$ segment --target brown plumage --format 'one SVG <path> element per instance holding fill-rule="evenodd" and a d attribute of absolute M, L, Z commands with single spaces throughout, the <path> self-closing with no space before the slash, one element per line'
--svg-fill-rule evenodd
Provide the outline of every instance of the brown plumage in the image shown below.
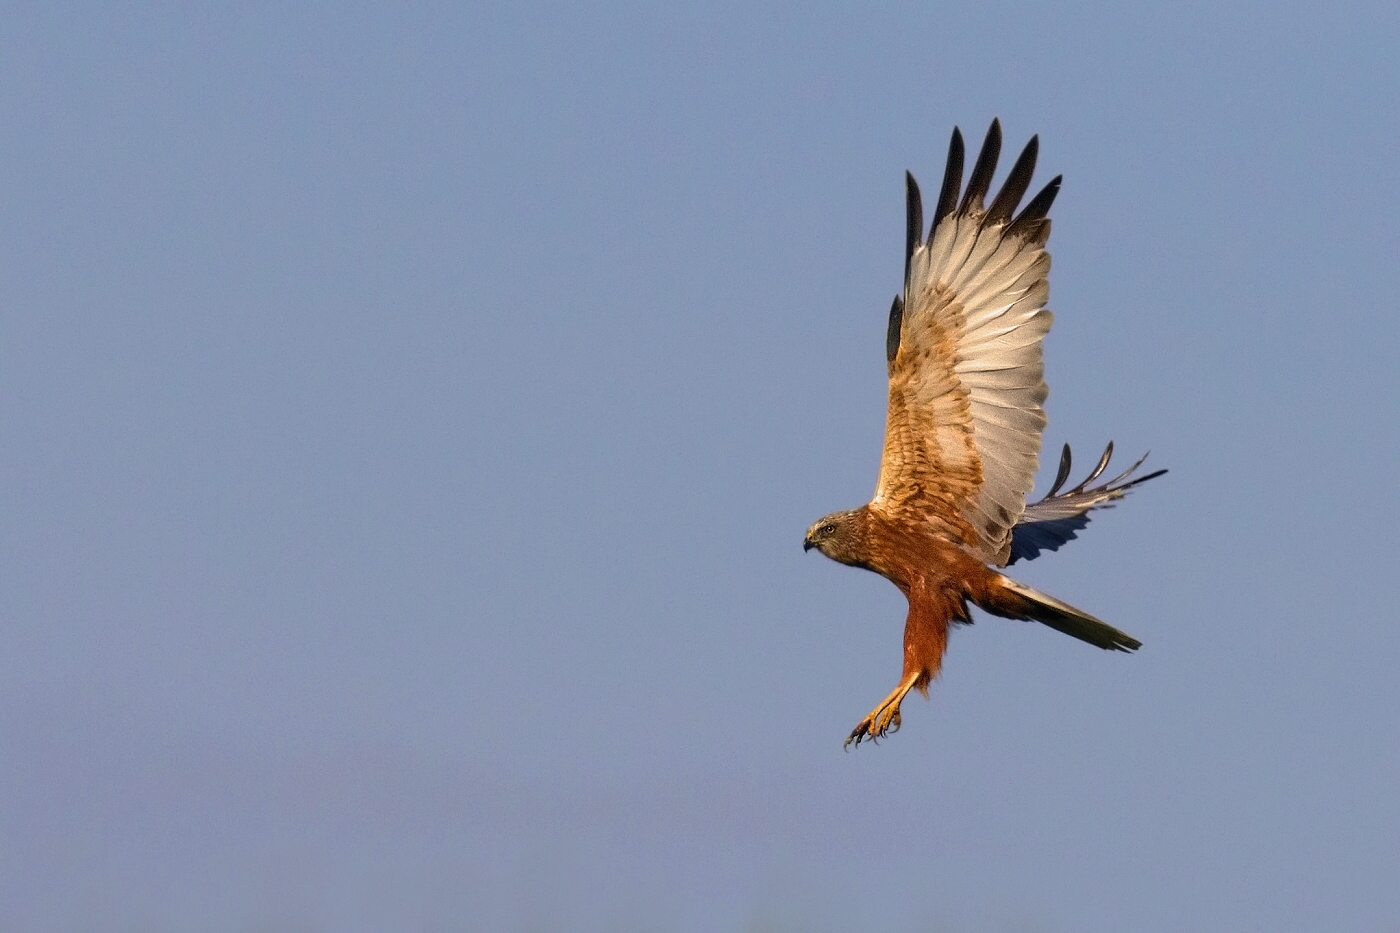
<path fill-rule="evenodd" d="M 1045 425 L 1042 341 L 1053 319 L 1047 308 L 1049 210 L 1061 183 L 1057 176 L 1017 215 L 1016 210 L 1029 185 L 1038 153 L 1038 138 L 1031 138 L 990 207 L 984 206 L 1001 149 L 1001 127 L 994 119 L 959 204 L 964 154 L 961 132 L 953 131 L 944 179 L 928 238 L 923 237 L 922 203 L 916 181 L 909 174 L 905 287 L 891 307 L 887 337 L 889 400 L 883 456 L 875 496 L 868 505 L 823 517 L 808 530 L 804 545 L 842 563 L 871 570 L 891 580 L 909 599 L 900 684 L 851 732 L 846 744 L 882 737 L 900 726 L 900 704 L 911 688 L 924 692 L 940 670 L 951 624 L 970 621 L 968 603 L 1000 617 L 1038 621 L 1103 649 L 1133 651 L 1140 642 L 1090 615 L 1014 581 L 995 569 L 1061 546 L 1087 524 L 1089 510 L 1110 505 L 1132 487 L 1166 471 L 1131 479 L 1141 460 L 1115 479 L 1090 488 L 1109 462 L 1111 443 L 1091 476 L 1068 492 L 1056 495 L 1071 471 L 1069 447 L 1064 448 L 1058 478 L 1046 498 L 1027 506 Z"/>

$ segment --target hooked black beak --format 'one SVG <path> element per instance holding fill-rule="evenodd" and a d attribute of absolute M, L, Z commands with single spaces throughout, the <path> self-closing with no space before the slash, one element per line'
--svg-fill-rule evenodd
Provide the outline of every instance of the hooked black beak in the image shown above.
<path fill-rule="evenodd" d="M 804 538 L 804 542 L 803 546 L 804 552 L 809 551 L 815 547 L 814 543 L 809 536 L 808 538 Z"/>

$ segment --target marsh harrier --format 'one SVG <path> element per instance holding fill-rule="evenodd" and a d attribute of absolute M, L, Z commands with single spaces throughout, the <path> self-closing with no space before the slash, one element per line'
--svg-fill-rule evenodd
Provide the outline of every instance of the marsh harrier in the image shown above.
<path fill-rule="evenodd" d="M 901 703 L 911 688 L 924 692 L 941 667 L 950 625 L 970 622 L 968 602 L 996 616 L 1035 621 L 1106 650 L 1135 651 L 1142 643 L 1090 615 L 1003 575 L 996 569 L 1062 546 L 1088 524 L 1090 511 L 1121 498 L 1132 487 L 1167 471 L 1132 478 L 1142 459 L 1116 478 L 1095 485 L 1112 456 L 1111 442 L 1085 481 L 1061 493 L 1072 464 L 1066 444 L 1054 485 L 1043 499 L 1027 505 L 1039 459 L 1047 388 L 1043 377 L 1042 342 L 1053 321 L 1047 303 L 1049 209 L 1062 183 L 1056 176 L 1017 214 L 1017 208 L 1030 183 L 1038 153 L 1038 137 L 1031 138 L 989 207 L 984 204 L 1000 153 L 1002 129 L 994 119 L 965 189 L 961 190 L 965 146 L 958 130 L 953 131 L 944 178 L 927 239 L 923 235 L 922 200 L 913 176 L 907 174 L 907 231 L 904 293 L 892 302 L 887 334 L 889 398 L 883 455 L 874 499 L 862 508 L 828 514 L 809 528 L 803 545 L 842 563 L 871 570 L 891 580 L 908 598 L 902 678 L 895 690 L 858 724 L 845 743 L 878 739 L 899 728 Z"/>

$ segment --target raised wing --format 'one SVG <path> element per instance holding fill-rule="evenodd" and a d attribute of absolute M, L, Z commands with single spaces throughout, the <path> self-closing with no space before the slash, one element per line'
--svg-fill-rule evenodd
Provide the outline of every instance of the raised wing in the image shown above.
<path fill-rule="evenodd" d="M 1145 455 L 1116 477 L 1094 487 L 1089 485 L 1103 473 L 1113 454 L 1113 445 L 1110 441 L 1096 466 L 1084 480 L 1075 487 L 1063 493 L 1058 492 L 1070 475 L 1072 459 L 1069 444 L 1064 446 L 1056 479 L 1047 495 L 1034 504 L 1027 505 L 1021 519 L 1013 528 L 1011 554 L 1007 564 L 1033 559 L 1043 551 L 1054 551 L 1077 535 L 1090 521 L 1088 513 L 1095 508 L 1109 508 L 1131 488 L 1168 472 L 1162 469 L 1134 479 L 1130 478 L 1146 459 Z"/>
<path fill-rule="evenodd" d="M 954 532 L 993 562 L 1004 565 L 1012 554 L 1012 529 L 1022 516 L 1038 463 L 1047 388 L 1043 380 L 1042 343 L 1053 318 L 1046 308 L 1050 256 L 1044 249 L 1051 228 L 1047 214 L 1061 184 L 1058 175 L 1018 214 L 1014 213 L 1029 185 L 1038 153 L 1038 138 L 1032 137 L 989 208 L 984 205 L 1001 149 L 1001 126 L 994 119 L 964 192 L 960 192 L 964 150 L 961 132 L 954 130 L 942 188 L 927 241 L 922 236 L 922 203 L 916 182 L 908 175 L 908 227 L 905 291 L 892 307 L 887 338 L 890 390 L 885 445 L 873 507 L 922 519 Z"/>

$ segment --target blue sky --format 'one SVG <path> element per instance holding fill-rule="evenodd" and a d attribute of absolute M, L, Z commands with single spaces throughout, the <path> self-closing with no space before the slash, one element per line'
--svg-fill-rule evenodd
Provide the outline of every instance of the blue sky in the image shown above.
<path fill-rule="evenodd" d="M 1399 14 L 1391 4 L 860 6 L 166 4 L 12 4 L 0 26 L 0 927 L 36 931 L 1108 931 L 1400 931 L 1400 634 L 1391 546 L 1400 437 L 1400 189 Z M 952 126 L 977 140 L 999 115 L 1011 150 L 1041 134 L 1040 180 L 1066 176 L 1053 216 L 1047 451 L 1069 441 L 1087 463 L 1107 439 L 1172 471 L 1017 576 L 1143 639 L 1137 655 L 1107 655 L 1038 626 L 987 618 L 954 633 L 944 674 L 888 743 L 843 754 L 840 741 L 898 677 L 904 601 L 889 583 L 801 551 L 808 523 L 871 495 L 884 423 L 884 317 L 903 271 L 903 170 L 936 188 Z"/>

